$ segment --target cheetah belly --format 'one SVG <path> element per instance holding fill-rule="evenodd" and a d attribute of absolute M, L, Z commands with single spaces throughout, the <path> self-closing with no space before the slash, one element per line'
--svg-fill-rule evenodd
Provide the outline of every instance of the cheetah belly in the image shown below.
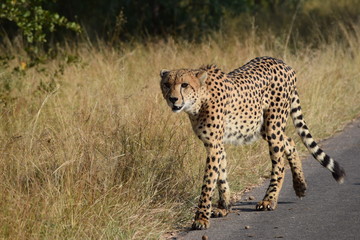
<path fill-rule="evenodd" d="M 261 129 L 263 121 L 263 117 L 261 117 L 253 123 L 251 124 L 243 123 L 245 122 L 240 123 L 229 120 L 228 120 L 226 124 L 224 138 L 224 142 L 228 144 L 238 145 L 249 144 L 255 141 L 260 138 L 261 134 Z"/>

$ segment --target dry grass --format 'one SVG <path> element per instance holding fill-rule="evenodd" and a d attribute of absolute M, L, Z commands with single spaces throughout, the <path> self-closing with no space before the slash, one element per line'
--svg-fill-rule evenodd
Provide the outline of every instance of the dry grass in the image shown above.
<path fill-rule="evenodd" d="M 162 68 L 196 67 L 209 63 L 215 63 L 228 72 L 256 56 L 267 55 L 282 58 L 284 51 L 271 33 L 267 39 L 258 39 L 254 33 L 245 38 L 218 35 L 206 42 L 195 44 L 170 40 L 162 42 L 124 46 L 122 52 L 100 44 L 97 48 L 86 45 L 77 48 L 78 59 L 63 69 L 61 59 L 52 62 L 37 70 L 33 68 L 15 73 L 2 68 L 0 76 L 3 85 L 1 94 L 0 137 L 0 238 L 9 239 L 158 239 L 165 232 L 180 226 L 189 225 L 192 215 L 191 208 L 196 206 L 203 172 L 205 151 L 194 135 L 185 114 L 173 114 L 166 105 L 160 93 L 158 72 Z M 353 32 L 343 29 L 348 42 L 335 42 L 325 44 L 319 49 L 299 49 L 296 54 L 287 52 L 285 61 L 298 71 L 298 86 L 306 119 L 311 131 L 316 138 L 324 138 L 341 129 L 344 124 L 359 114 L 360 78 L 358 68 L 360 64 L 360 28 Z M 258 143 L 250 146 L 228 148 L 230 182 L 233 190 L 240 191 L 249 185 L 259 182 L 269 169 L 266 144 Z M 21 64 L 15 60 L 12 65 Z"/>

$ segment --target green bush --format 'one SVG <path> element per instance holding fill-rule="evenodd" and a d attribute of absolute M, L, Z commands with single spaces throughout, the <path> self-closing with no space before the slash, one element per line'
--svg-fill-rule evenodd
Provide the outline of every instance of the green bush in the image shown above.
<path fill-rule="evenodd" d="M 44 9 L 43 4 L 46 2 L 43 0 L 6 0 L 0 4 L 0 19 L 2 18 L 15 23 L 22 32 L 27 42 L 31 44 L 41 43 L 45 43 L 47 40 L 47 34 L 50 32 L 54 32 L 58 26 L 61 27 L 78 32 L 80 31 L 80 27 L 77 23 L 69 21 L 65 17 L 51 11 Z"/>

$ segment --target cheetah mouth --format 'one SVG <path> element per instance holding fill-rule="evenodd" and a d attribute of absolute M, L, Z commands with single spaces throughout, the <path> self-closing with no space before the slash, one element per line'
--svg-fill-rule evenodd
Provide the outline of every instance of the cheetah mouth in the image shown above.
<path fill-rule="evenodd" d="M 172 111 L 175 112 L 179 112 L 183 107 L 184 106 L 179 107 L 174 105 L 172 107 Z"/>

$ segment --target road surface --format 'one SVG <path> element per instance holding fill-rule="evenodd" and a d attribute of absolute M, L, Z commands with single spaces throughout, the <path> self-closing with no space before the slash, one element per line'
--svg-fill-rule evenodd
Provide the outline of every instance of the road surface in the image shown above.
<path fill-rule="evenodd" d="M 306 196 L 302 199 L 297 198 L 293 190 L 290 169 L 286 169 L 286 175 L 284 185 L 281 192 L 278 206 L 275 211 L 267 212 L 261 212 L 255 211 L 255 204 L 262 199 L 268 184 L 268 180 L 262 185 L 243 195 L 240 201 L 232 207 L 233 213 L 222 219 L 211 219 L 210 229 L 201 231 L 191 231 L 181 234 L 176 238 L 183 240 L 201 240 L 204 235 L 210 240 L 231 240 L 254 239 L 310 239 L 323 240 L 360 239 L 360 118 L 347 126 L 344 131 L 327 140 L 320 143 L 322 149 L 340 163 L 344 167 L 346 174 L 345 182 L 339 185 L 332 177 L 331 173 L 320 165 L 317 161 L 310 156 L 303 161 L 304 171 L 308 186 Z"/>

